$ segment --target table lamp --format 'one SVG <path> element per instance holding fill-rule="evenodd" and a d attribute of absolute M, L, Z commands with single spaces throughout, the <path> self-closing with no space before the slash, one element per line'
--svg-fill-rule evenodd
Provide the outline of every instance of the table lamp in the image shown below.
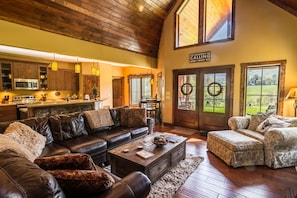
<path fill-rule="evenodd" d="M 295 110 L 294 116 L 296 117 L 297 102 L 297 88 L 291 88 L 286 97 L 286 99 L 295 99 L 295 101 L 293 105 Z"/>

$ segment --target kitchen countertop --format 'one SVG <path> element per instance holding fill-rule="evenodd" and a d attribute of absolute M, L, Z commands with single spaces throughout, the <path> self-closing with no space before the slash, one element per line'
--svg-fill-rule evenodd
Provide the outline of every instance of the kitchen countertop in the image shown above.
<path fill-rule="evenodd" d="M 3 106 L 10 106 L 14 105 L 27 107 L 31 107 L 48 106 L 64 105 L 73 104 L 89 103 L 94 102 L 101 102 L 104 100 L 72 100 L 68 101 L 64 100 L 50 100 L 46 101 L 40 101 L 36 103 L 18 104 L 14 102 L 5 103 L 5 104 L 0 103 L 0 107 Z"/>
<path fill-rule="evenodd" d="M 68 101 L 64 100 L 57 100 L 55 101 L 47 101 L 35 103 L 30 104 L 26 104 L 23 106 L 26 106 L 28 108 L 36 107 L 51 106 L 63 105 L 76 104 L 91 103 L 96 102 L 100 102 L 100 100 L 72 100 Z"/>
<path fill-rule="evenodd" d="M 10 102 L 6 104 L 4 104 L 0 103 L 0 106 L 7 106 L 18 105 L 16 103 Z"/>

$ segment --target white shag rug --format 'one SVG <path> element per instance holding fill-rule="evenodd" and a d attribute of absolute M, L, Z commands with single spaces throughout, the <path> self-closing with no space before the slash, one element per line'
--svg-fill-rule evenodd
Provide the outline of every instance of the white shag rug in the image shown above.
<path fill-rule="evenodd" d="M 190 175 L 198 166 L 203 160 L 205 158 L 201 157 L 198 157 L 191 154 L 187 154 L 186 159 L 183 160 L 176 165 L 176 166 L 172 168 L 156 182 L 153 184 L 150 193 L 147 198 L 169 198 L 173 197 L 174 194 Z"/>

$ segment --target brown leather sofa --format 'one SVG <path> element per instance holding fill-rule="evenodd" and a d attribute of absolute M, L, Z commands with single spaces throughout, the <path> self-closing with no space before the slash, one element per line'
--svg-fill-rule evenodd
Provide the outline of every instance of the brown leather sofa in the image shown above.
<path fill-rule="evenodd" d="M 83 112 L 79 113 L 61 114 L 48 117 L 37 117 L 17 121 L 25 124 L 46 137 L 46 145 L 40 157 L 58 155 L 70 153 L 84 153 L 89 154 L 97 165 L 101 165 L 108 162 L 108 150 L 136 139 L 144 136 L 152 131 L 154 126 L 154 121 L 148 118 L 147 125 L 145 126 L 134 127 L 121 125 L 121 112 L 123 108 L 108 109 L 115 125 L 100 127 L 95 129 L 91 129 L 88 122 Z M 0 152 L 0 197 L 59 197 L 64 198 L 65 194 L 53 176 L 25 158 L 12 151 L 7 150 Z M 150 190 L 150 180 L 143 173 L 135 171 L 121 179 L 114 176 L 117 179 L 110 189 L 104 191 L 94 195 L 91 197 L 146 197 Z M 11 122 L 0 122 L 0 133 L 4 133 Z"/>
<path fill-rule="evenodd" d="M 94 129 L 90 129 L 88 121 L 84 115 L 84 112 L 80 113 L 74 113 L 54 115 L 49 117 L 38 117 L 21 120 L 18 121 L 25 124 L 46 137 L 46 145 L 40 157 L 72 153 L 84 153 L 89 154 L 97 165 L 107 164 L 109 159 L 108 154 L 108 150 L 136 139 L 144 136 L 153 131 L 154 123 L 153 119 L 147 118 L 147 122 L 146 126 L 130 127 L 121 125 L 122 122 L 121 117 L 121 113 L 123 109 L 127 109 L 127 107 L 111 108 L 109 110 L 112 120 L 113 118 L 114 125 L 110 126 L 105 126 Z M 11 122 L 0 122 L 0 133 L 4 133 L 5 130 Z"/>
<path fill-rule="evenodd" d="M 25 197 L 32 198 L 40 198 L 38 197 L 47 198 L 82 197 L 82 195 L 70 195 L 63 191 L 56 179 L 49 173 L 20 155 L 11 150 L 5 150 L 0 153 L 0 198 L 8 198 L 12 197 L 17 198 L 21 198 Z M 84 194 L 83 197 L 101 198 L 102 197 L 113 198 L 117 197 L 118 198 L 122 197 L 129 198 L 145 198 L 150 191 L 151 183 L 147 176 L 140 172 L 134 172 L 121 179 L 115 177 L 115 182 L 108 190 L 98 190 L 91 194 Z"/>

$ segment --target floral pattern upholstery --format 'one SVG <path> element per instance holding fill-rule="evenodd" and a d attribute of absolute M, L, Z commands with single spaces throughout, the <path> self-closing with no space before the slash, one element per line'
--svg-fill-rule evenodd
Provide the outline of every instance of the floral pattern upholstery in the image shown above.
<path fill-rule="evenodd" d="M 207 142 L 207 148 L 216 155 L 221 158 L 224 162 L 230 166 L 237 167 L 243 166 L 258 165 L 264 165 L 264 156 L 263 143 L 253 138 L 251 138 L 231 130 L 226 130 L 224 131 L 213 131 L 208 133 Z"/>
<path fill-rule="evenodd" d="M 286 128 L 273 128 L 262 134 L 252 130 L 249 130 L 246 124 L 248 121 L 251 122 L 251 118 L 242 116 L 231 117 L 228 121 L 228 123 L 231 129 L 237 132 L 256 139 L 262 141 L 264 144 L 264 155 L 265 165 L 266 165 L 272 168 L 280 168 L 293 166 L 297 166 L 297 135 L 296 118 L 292 118 L 273 115 L 276 117 L 292 124 Z"/>

